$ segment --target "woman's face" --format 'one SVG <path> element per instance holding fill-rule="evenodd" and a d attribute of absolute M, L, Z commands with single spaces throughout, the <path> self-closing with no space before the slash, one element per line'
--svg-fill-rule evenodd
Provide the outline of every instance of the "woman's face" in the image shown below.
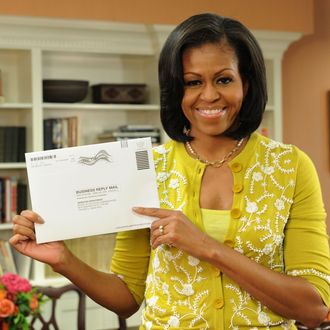
<path fill-rule="evenodd" d="M 212 136 L 216 136 L 221 134 L 227 130 L 233 123 L 240 110 L 247 86 L 244 85 L 239 72 L 238 65 L 238 59 L 233 48 L 223 41 L 222 43 L 208 43 L 194 48 L 190 48 L 184 51 L 182 59 L 183 63 L 184 85 L 184 93 L 182 101 L 182 109 L 191 126 L 191 135 L 195 137 Z"/>

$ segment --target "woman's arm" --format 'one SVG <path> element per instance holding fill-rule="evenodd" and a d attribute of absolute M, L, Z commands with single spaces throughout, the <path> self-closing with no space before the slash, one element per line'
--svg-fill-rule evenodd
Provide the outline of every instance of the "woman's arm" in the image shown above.
<path fill-rule="evenodd" d="M 72 254 L 67 248 L 61 263 L 53 266 L 53 270 L 63 275 L 80 288 L 92 299 L 99 304 L 123 317 L 128 317 L 135 313 L 139 308 L 139 307 L 133 296 L 124 282 L 116 275 L 102 272 L 96 270 L 85 263 Z"/>
<path fill-rule="evenodd" d="M 135 313 L 139 307 L 127 286 L 118 276 L 98 271 L 89 266 L 73 255 L 63 242 L 54 242 L 41 244 L 37 244 L 35 240 L 34 223 L 43 223 L 37 214 L 31 211 L 24 211 L 19 215 L 15 216 L 13 220 L 14 225 L 13 228 L 14 234 L 10 240 L 11 245 L 19 252 L 32 258 L 45 263 L 51 266 L 53 270 L 63 275 L 80 288 L 92 299 L 101 305 L 123 317 L 127 317 Z"/>
<path fill-rule="evenodd" d="M 290 276 L 273 271 L 261 265 L 222 243 L 220 243 L 208 236 L 200 230 L 185 217 L 182 212 L 176 211 L 152 208 L 134 208 L 137 213 L 159 218 L 160 219 L 153 222 L 151 229 L 152 248 L 155 248 L 162 244 L 170 244 L 201 260 L 206 261 L 218 268 L 225 274 L 232 279 L 242 288 L 274 312 L 286 318 L 297 320 L 309 327 L 314 327 L 318 325 L 325 319 L 328 309 L 324 304 L 320 296 L 314 287 L 306 280 L 302 278 Z M 158 228 L 163 225 L 163 233 Z"/>
<path fill-rule="evenodd" d="M 300 277 L 295 277 L 276 272 L 250 259 L 229 247 L 216 241 L 210 242 L 213 239 L 205 238 L 205 248 L 203 259 L 217 267 L 246 291 L 274 312 L 286 318 L 297 320 L 310 328 L 318 326 L 326 317 L 328 309 L 324 304 L 317 290 L 306 280 Z"/>

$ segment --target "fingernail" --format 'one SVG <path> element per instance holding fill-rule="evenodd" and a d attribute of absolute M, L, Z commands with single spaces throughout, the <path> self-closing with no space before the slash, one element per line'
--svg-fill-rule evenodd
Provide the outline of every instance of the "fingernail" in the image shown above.
<path fill-rule="evenodd" d="M 38 216 L 38 222 L 43 223 L 45 223 L 44 219 L 42 217 Z"/>
<path fill-rule="evenodd" d="M 132 207 L 132 210 L 135 212 L 137 212 L 142 208 L 138 207 Z"/>

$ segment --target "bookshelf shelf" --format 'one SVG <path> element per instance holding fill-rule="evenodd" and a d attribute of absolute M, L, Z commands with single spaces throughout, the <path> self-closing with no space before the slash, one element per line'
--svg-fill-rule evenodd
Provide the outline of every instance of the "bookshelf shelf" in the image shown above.
<path fill-rule="evenodd" d="M 32 103 L 0 103 L 0 110 L 6 109 L 27 110 L 31 110 L 32 108 Z"/>
<path fill-rule="evenodd" d="M 22 169 L 26 169 L 26 167 L 25 163 L 18 162 L 16 163 L 0 163 L 0 170 L 11 170 Z"/>
<path fill-rule="evenodd" d="M 11 223 L 7 223 L 3 224 L 0 224 L 0 231 L 7 230 L 11 230 L 13 226 L 13 224 Z"/>
<path fill-rule="evenodd" d="M 157 104 L 104 104 L 82 103 L 43 103 L 43 110 L 82 110 L 80 111 L 89 110 L 100 110 L 109 111 L 107 110 L 116 111 L 159 111 L 161 107 Z"/>

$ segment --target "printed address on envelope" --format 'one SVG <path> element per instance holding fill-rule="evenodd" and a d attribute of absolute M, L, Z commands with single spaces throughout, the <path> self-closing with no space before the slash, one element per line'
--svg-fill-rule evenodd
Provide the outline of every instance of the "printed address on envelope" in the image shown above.
<path fill-rule="evenodd" d="M 132 210 L 133 206 L 159 207 L 159 203 L 152 152 L 151 138 L 139 138 L 122 141 L 103 143 L 83 146 L 25 153 L 32 209 L 44 219 L 45 223 L 36 225 L 36 235 L 38 243 L 75 238 L 149 227 L 152 219 L 135 214 Z"/>

